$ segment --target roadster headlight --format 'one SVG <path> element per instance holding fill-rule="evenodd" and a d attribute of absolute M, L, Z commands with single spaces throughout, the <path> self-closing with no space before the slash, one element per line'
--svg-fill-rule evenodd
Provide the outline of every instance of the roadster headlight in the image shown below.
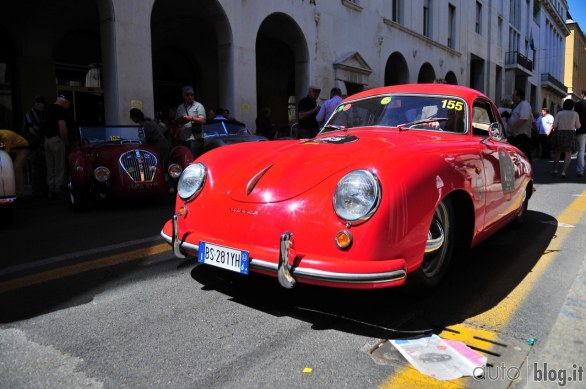
<path fill-rule="evenodd" d="M 180 198 L 186 201 L 192 198 L 200 192 L 204 185 L 207 171 L 206 166 L 200 163 L 195 163 L 188 166 L 183 172 L 179 179 L 177 188 L 177 192 Z"/>
<path fill-rule="evenodd" d="M 375 212 L 380 202 L 381 191 L 379 182 L 374 174 L 366 170 L 355 170 L 345 175 L 338 183 L 335 190 L 333 201 L 336 214 L 345 221 L 352 223 L 365 221 Z"/>

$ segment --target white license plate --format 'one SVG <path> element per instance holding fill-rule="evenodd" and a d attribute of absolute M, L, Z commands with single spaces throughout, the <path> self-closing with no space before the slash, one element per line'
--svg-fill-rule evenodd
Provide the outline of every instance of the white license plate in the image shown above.
<path fill-rule="evenodd" d="M 249 254 L 247 251 L 239 250 L 222 246 L 201 241 L 199 244 L 198 257 L 198 262 L 222 268 L 243 274 L 248 274 Z"/>

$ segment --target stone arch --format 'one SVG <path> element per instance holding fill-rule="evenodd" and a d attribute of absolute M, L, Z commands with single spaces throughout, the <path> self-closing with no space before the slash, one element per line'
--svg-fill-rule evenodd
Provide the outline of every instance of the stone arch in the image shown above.
<path fill-rule="evenodd" d="M 306 40 L 302 30 L 295 20 L 283 13 L 274 13 L 267 16 L 260 25 L 258 30 L 255 44 L 256 58 L 256 80 L 257 110 L 259 111 L 265 106 L 271 109 L 271 118 L 278 126 L 286 123 L 291 119 L 295 119 L 295 114 L 289 111 L 289 102 L 294 103 L 292 97 L 295 97 L 295 103 L 306 94 L 310 83 L 309 74 L 309 54 Z"/>
<path fill-rule="evenodd" d="M 206 109 L 214 109 L 219 106 L 234 110 L 234 89 L 233 48 L 232 31 L 225 11 L 217 0 L 201 2 L 182 0 L 156 0 L 153 6 L 151 16 L 151 35 L 153 71 L 154 104 L 156 112 L 166 113 L 170 107 L 176 107 L 181 101 L 181 86 L 191 85 L 195 88 L 196 99 L 202 103 Z"/>
<path fill-rule="evenodd" d="M 419 72 L 418 77 L 417 83 L 430 83 L 436 80 L 436 74 L 434 70 L 432 65 L 428 62 L 425 62 L 421 67 Z"/>
<path fill-rule="evenodd" d="M 399 52 L 393 52 L 389 57 L 387 61 L 385 66 L 384 81 L 385 86 L 404 84 L 409 82 L 409 69 L 406 61 L 403 55 Z"/>
<path fill-rule="evenodd" d="M 458 82 L 456 74 L 452 71 L 448 71 L 445 76 L 445 79 L 448 84 L 457 85 L 458 85 Z"/>

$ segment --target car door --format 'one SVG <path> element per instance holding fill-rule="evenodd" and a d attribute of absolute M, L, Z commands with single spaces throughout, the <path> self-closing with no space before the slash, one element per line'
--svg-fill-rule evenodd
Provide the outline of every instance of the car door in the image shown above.
<path fill-rule="evenodd" d="M 504 216 L 518 209 L 519 205 L 511 200 L 517 198 L 516 194 L 521 188 L 520 169 L 516 166 L 521 162 L 517 151 L 503 139 L 498 139 L 489 135 L 489 129 L 492 123 L 499 123 L 502 129 L 502 124 L 497 117 L 497 112 L 495 106 L 487 100 L 479 97 L 474 101 L 472 122 L 473 130 L 473 136 L 478 139 L 484 172 L 485 214 L 484 229 L 491 229 L 505 221 Z"/>

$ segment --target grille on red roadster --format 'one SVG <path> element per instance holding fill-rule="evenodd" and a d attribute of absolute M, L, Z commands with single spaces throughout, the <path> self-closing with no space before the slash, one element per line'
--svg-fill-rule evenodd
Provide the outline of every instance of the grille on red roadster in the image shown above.
<path fill-rule="evenodd" d="M 148 182 L 153 180 L 156 170 L 158 162 L 157 157 L 153 154 L 147 151 L 141 150 L 133 150 L 123 153 L 119 160 L 120 164 L 131 178 L 135 182 Z"/>

